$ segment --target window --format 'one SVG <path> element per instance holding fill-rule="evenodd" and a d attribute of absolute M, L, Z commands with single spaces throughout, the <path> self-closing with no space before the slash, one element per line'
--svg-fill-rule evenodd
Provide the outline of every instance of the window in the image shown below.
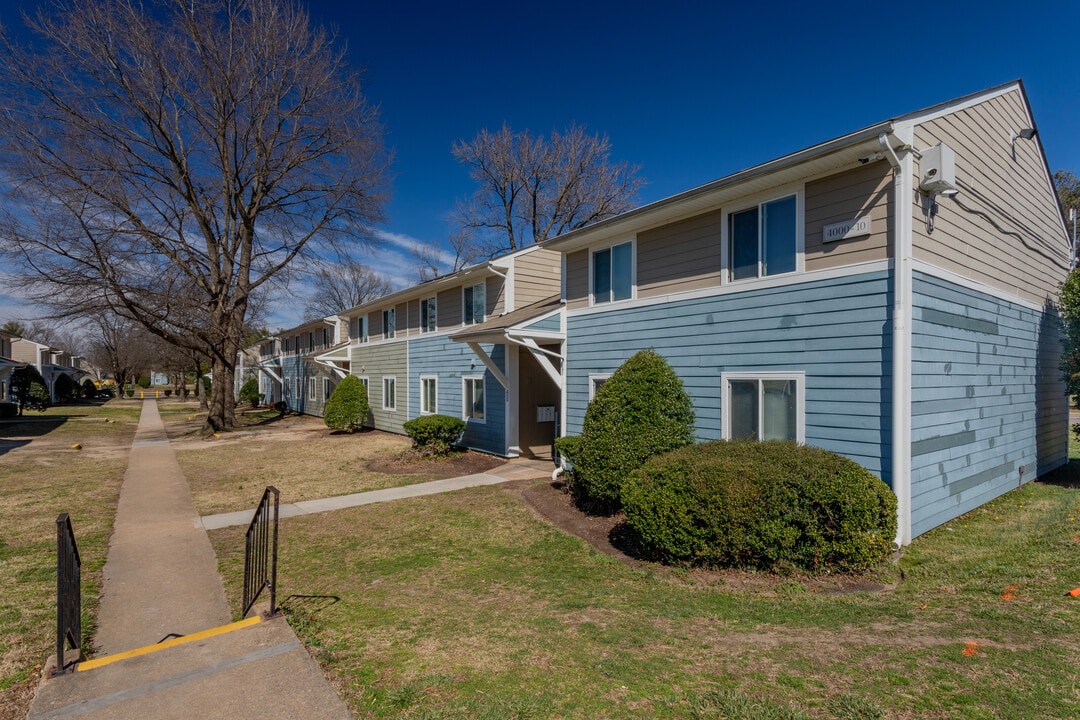
<path fill-rule="evenodd" d="M 633 242 L 627 242 L 594 252 L 592 258 L 593 302 L 597 304 L 630 299 L 633 293 Z"/>
<path fill-rule="evenodd" d="M 316 400 L 317 397 L 316 392 L 316 378 L 312 377 L 308 379 L 308 399 L 312 401 Z"/>
<path fill-rule="evenodd" d="M 368 328 L 368 316 L 364 315 L 350 320 L 350 334 L 357 344 L 363 343 L 367 343 L 369 339 Z"/>
<path fill-rule="evenodd" d="M 437 328 L 437 313 L 436 296 L 420 300 L 420 311 L 421 317 L 420 328 L 421 332 L 434 332 Z"/>
<path fill-rule="evenodd" d="M 729 275 L 731 281 L 795 272 L 798 249 L 797 232 L 797 195 L 790 195 L 744 210 L 728 215 Z"/>
<path fill-rule="evenodd" d="M 464 377 L 463 382 L 463 419 L 484 422 L 485 416 L 484 377 Z"/>
<path fill-rule="evenodd" d="M 466 325 L 482 323 L 484 320 L 486 307 L 485 304 L 485 284 L 482 282 L 475 285 L 464 288 L 464 321 Z"/>
<path fill-rule="evenodd" d="M 610 373 L 605 374 L 589 374 L 589 401 L 591 402 L 602 385 L 611 377 Z"/>
<path fill-rule="evenodd" d="M 315 344 L 314 340 L 315 336 L 314 332 L 308 332 L 308 345 L 307 349 L 310 353 L 310 351 L 314 350 Z"/>
<path fill-rule="evenodd" d="M 294 378 L 295 387 L 294 388 L 294 397 L 299 401 L 302 397 L 302 378 L 298 376 Z"/>
<path fill-rule="evenodd" d="M 804 398 L 805 374 L 801 372 L 789 373 L 722 373 L 724 430 L 723 439 L 792 440 L 805 443 Z"/>
<path fill-rule="evenodd" d="M 383 329 L 383 334 L 385 339 L 395 338 L 395 308 L 390 308 L 382 311 Z"/>
<path fill-rule="evenodd" d="M 384 410 L 391 411 L 396 410 L 396 377 L 383 377 L 383 402 L 382 406 Z"/>
<path fill-rule="evenodd" d="M 369 378 L 367 376 L 359 376 L 359 379 L 364 388 L 365 391 L 366 392 L 370 402 Z"/>
<path fill-rule="evenodd" d="M 323 378 L 323 400 L 328 401 L 335 387 L 329 378 Z"/>
<path fill-rule="evenodd" d="M 421 414 L 434 414 L 438 412 L 437 407 L 437 378 L 434 376 L 422 376 L 420 380 L 421 387 L 420 410 Z"/>
<path fill-rule="evenodd" d="M 293 341 L 293 354 L 300 354 L 300 341 L 301 337 L 299 334 L 294 336 Z M 298 389 L 297 395 L 299 395 L 299 391 Z"/>

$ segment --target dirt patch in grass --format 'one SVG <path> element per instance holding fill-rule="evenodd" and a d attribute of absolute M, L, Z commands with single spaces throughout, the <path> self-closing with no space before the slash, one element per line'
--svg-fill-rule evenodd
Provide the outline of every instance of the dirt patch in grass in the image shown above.
<path fill-rule="evenodd" d="M 392 474 L 422 474 L 435 479 L 440 479 L 482 473 L 505 464 L 505 459 L 472 451 L 458 452 L 446 457 L 439 458 L 427 456 L 411 447 L 398 453 L 377 458 L 368 462 L 367 469 L 372 472 Z"/>
<path fill-rule="evenodd" d="M 804 591 L 839 594 L 893 591 L 899 586 L 899 572 L 889 568 L 863 575 L 833 574 L 814 576 L 799 574 L 777 574 L 729 569 L 673 568 L 651 561 L 639 546 L 633 530 L 627 525 L 625 516 L 619 513 L 611 516 L 590 514 L 579 509 L 563 483 L 543 480 L 519 480 L 503 484 L 503 488 L 517 497 L 540 516 L 564 532 L 580 538 L 599 551 L 633 567 L 651 567 L 669 579 L 694 585 L 719 586 L 734 591 L 777 596 L 790 592 L 794 584 Z"/>

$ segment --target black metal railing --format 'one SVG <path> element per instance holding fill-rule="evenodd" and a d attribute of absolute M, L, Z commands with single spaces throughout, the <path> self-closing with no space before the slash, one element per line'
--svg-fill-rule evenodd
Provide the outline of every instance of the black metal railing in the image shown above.
<path fill-rule="evenodd" d="M 275 615 L 277 611 L 276 602 L 276 584 L 278 541 L 278 508 L 279 492 L 274 486 L 267 486 L 246 534 L 244 581 L 243 594 L 243 616 L 246 616 L 264 589 L 268 587 L 270 591 L 270 614 Z"/>
<path fill-rule="evenodd" d="M 81 651 L 81 563 L 70 517 L 66 512 L 57 517 L 57 609 L 56 666 L 52 674 L 56 675 L 63 674 L 66 670 L 64 655 L 66 644 L 70 643 L 72 648 Z"/>

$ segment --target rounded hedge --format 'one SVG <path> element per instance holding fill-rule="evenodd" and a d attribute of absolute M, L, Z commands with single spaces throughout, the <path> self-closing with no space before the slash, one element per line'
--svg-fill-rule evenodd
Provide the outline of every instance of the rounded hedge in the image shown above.
<path fill-rule="evenodd" d="M 570 477 L 571 488 L 581 501 L 599 511 L 617 511 L 621 503 L 621 487 L 627 476 L 649 458 L 693 443 L 694 412 L 692 403 L 679 378 L 663 356 L 650 349 L 638 352 L 619 367 L 598 390 L 586 410 L 580 442 L 567 453 L 574 467 Z"/>
<path fill-rule="evenodd" d="M 884 482 L 850 459 L 827 451 L 790 442 L 741 440 L 708 442 L 653 458 L 629 477 L 623 488 L 623 507 L 629 524 L 637 533 L 644 548 L 663 559 L 700 565 L 774 570 L 793 567 L 810 572 L 857 571 L 877 565 L 889 556 L 897 529 L 896 497 Z"/>
<path fill-rule="evenodd" d="M 417 417 L 404 423 L 403 428 L 408 435 L 413 439 L 414 447 L 431 453 L 435 455 L 447 455 L 458 442 L 467 425 L 464 421 L 455 417 L 435 414 Z"/>
<path fill-rule="evenodd" d="M 355 376 L 348 375 L 336 387 L 327 401 L 324 410 L 324 422 L 329 428 L 351 433 L 362 428 L 367 418 L 369 410 L 367 391 L 360 379 Z"/>
<path fill-rule="evenodd" d="M 87 399 L 92 399 L 96 397 L 98 393 L 97 389 L 94 383 L 91 379 L 88 378 L 83 381 L 81 386 L 82 390 L 82 396 Z"/>
<path fill-rule="evenodd" d="M 244 382 L 239 391 L 237 399 L 242 402 L 250 402 L 253 406 L 257 406 L 261 396 L 258 385 L 258 379 L 254 377 L 250 377 Z"/>

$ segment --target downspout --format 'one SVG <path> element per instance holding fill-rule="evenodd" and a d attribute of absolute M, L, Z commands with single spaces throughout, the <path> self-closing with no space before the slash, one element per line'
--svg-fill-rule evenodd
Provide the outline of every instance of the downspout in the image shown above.
<path fill-rule="evenodd" d="M 911 542 L 912 511 L 911 502 L 911 404 L 912 384 L 911 369 L 912 355 L 911 310 L 913 303 L 913 280 L 912 273 L 913 255 L 911 206 L 913 169 L 912 154 L 904 151 L 910 149 L 912 131 L 908 127 L 904 131 L 908 137 L 898 138 L 907 146 L 900 149 L 905 155 L 900 158 L 884 132 L 878 137 L 879 144 L 894 172 L 894 245 L 893 272 L 892 373 L 892 446 L 891 485 L 897 500 L 897 533 L 895 541 L 899 547 Z"/>

